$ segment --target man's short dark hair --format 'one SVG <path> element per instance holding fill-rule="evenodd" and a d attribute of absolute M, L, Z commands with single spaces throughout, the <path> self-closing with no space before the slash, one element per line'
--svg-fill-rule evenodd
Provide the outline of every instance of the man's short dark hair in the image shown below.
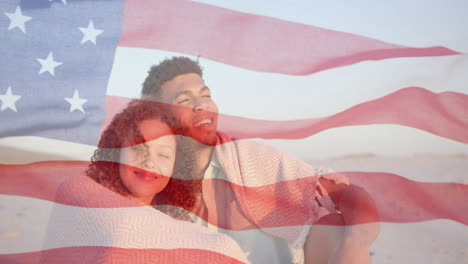
<path fill-rule="evenodd" d="M 148 71 L 148 75 L 143 84 L 142 97 L 149 96 L 153 97 L 158 96 L 161 86 L 166 82 L 171 80 L 177 76 L 190 73 L 195 73 L 202 77 L 203 72 L 198 62 L 186 57 L 172 57 L 172 58 L 164 60 L 157 65 L 152 66 L 150 70 Z"/>

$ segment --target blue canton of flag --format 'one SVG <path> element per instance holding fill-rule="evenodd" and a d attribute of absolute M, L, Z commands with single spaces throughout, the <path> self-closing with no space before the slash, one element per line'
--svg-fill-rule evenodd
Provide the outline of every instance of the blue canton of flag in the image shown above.
<path fill-rule="evenodd" d="M 0 31 L 2 64 L 0 71 L 0 137 L 19 136 L 38 136 L 87 144 L 96 145 L 105 115 L 106 90 L 121 29 L 123 1 L 108 1 L 38 0 L 22 1 L 10 0 L 0 2 Z"/>

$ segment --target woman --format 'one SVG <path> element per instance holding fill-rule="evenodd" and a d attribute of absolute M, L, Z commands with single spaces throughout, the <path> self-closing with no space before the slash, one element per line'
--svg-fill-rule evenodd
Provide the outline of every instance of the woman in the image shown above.
<path fill-rule="evenodd" d="M 91 164 L 86 172 L 89 177 L 107 188 L 141 204 L 152 205 L 158 193 L 162 191 L 169 183 L 175 161 L 176 141 L 168 124 L 167 111 L 161 106 L 154 103 L 143 101 L 133 101 L 120 113 L 116 115 L 101 136 L 99 147 L 93 155 Z"/>
<path fill-rule="evenodd" d="M 176 141 L 168 124 L 171 120 L 164 114 L 169 112 L 166 108 L 153 102 L 133 101 L 120 113 L 116 115 L 102 134 L 98 149 L 94 153 L 91 164 L 86 171 L 86 176 L 73 177 L 61 186 L 56 202 L 73 206 L 56 205 L 52 213 L 45 245 L 46 252 L 41 259 L 43 263 L 107 263 L 111 262 L 128 263 L 246 263 L 246 258 L 238 245 L 230 238 L 189 222 L 177 220 L 147 205 L 153 205 L 160 199 L 166 200 L 176 199 L 180 205 L 183 200 L 189 207 L 191 203 L 190 192 L 184 191 L 168 194 L 161 191 L 174 184 L 170 190 L 178 190 L 177 180 L 171 179 L 176 153 Z"/>

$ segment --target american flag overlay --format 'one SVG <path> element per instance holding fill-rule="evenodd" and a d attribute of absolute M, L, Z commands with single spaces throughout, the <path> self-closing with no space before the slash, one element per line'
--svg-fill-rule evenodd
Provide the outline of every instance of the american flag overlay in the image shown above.
<path fill-rule="evenodd" d="M 443 4 L 436 1 L 395 1 L 392 5 L 365 0 L 356 5 L 334 1 L 100 0 L 5 0 L 0 3 L 0 187 L 0 263 L 248 263 L 256 252 L 249 252 L 235 241 L 235 235 L 250 232 L 272 234 L 292 244 L 296 243 L 304 226 L 309 226 L 326 213 L 309 216 L 315 205 L 308 202 L 317 183 L 316 172 L 332 179 L 340 179 L 361 187 L 374 199 L 380 218 L 380 234 L 370 250 L 373 263 L 468 263 L 468 204 L 468 36 L 466 32 L 468 5 L 461 0 Z M 171 217 L 151 207 L 139 205 L 84 177 L 103 130 L 130 101 L 141 98 L 142 84 L 151 66 L 173 56 L 185 56 L 199 62 L 204 71 L 203 78 L 219 108 L 218 130 L 224 137 L 215 145 L 217 158 L 228 179 L 203 179 L 204 195 L 214 201 L 220 193 L 229 194 L 239 202 L 243 216 L 227 205 L 216 217 L 199 216 L 211 229 Z M 240 171 L 245 175 L 262 175 L 251 179 L 234 176 Z M 319 172 L 323 166 L 332 169 Z"/>

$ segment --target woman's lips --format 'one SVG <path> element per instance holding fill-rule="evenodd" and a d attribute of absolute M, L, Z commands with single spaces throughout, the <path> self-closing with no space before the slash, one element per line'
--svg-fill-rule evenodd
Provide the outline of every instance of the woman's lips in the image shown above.
<path fill-rule="evenodd" d="M 154 181 L 158 179 L 159 177 L 160 176 L 156 173 L 154 173 L 142 170 L 138 170 L 134 171 L 134 173 L 138 178 L 144 181 Z"/>

